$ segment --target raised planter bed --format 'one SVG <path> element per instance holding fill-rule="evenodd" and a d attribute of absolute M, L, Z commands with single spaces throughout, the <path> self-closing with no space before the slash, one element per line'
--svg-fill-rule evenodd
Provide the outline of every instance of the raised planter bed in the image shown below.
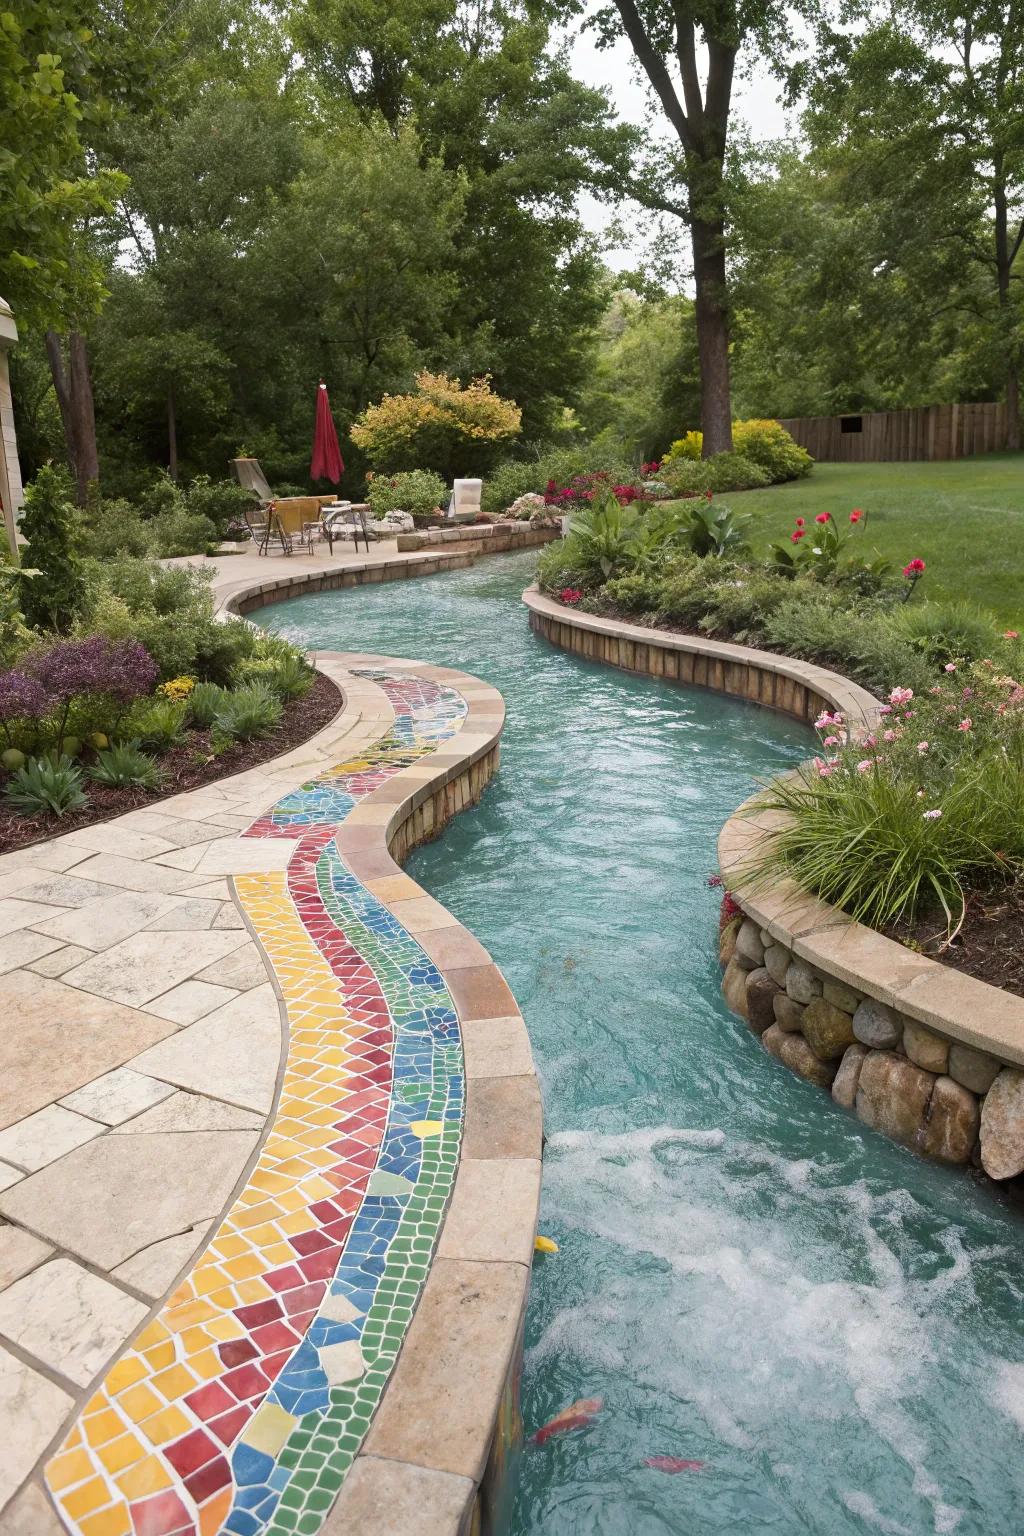
<path fill-rule="evenodd" d="M 872 1127 L 940 1162 L 977 1166 L 1002 1182 L 1024 1173 L 1024 999 L 953 969 L 868 928 L 781 877 L 768 887 L 753 887 L 744 870 L 760 839 L 772 828 L 777 813 L 758 811 L 756 796 L 725 824 L 718 844 L 722 879 L 739 911 L 723 929 L 720 952 L 725 999 L 759 1036 L 766 1050 Z M 730 694 L 812 723 L 823 708 L 841 711 L 849 721 L 873 725 L 879 704 L 866 690 L 828 669 L 751 648 L 645 628 L 568 609 L 531 588 L 524 596 L 534 631 L 575 654 L 641 673 Z"/>

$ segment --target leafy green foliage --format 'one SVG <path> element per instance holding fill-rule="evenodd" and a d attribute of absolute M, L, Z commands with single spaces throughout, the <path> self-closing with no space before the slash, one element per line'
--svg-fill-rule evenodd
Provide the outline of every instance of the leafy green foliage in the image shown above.
<path fill-rule="evenodd" d="M 383 517 L 388 511 L 403 510 L 415 517 L 423 518 L 436 512 L 447 503 L 446 485 L 440 476 L 432 471 L 420 469 L 392 475 L 375 475 L 368 483 L 367 499 L 374 517 Z"/>
<path fill-rule="evenodd" d="M 1016 879 L 1024 865 L 1024 687 L 981 663 L 966 673 L 970 697 L 965 703 L 962 672 L 917 697 L 908 687 L 894 690 L 882 722 L 875 730 L 849 733 L 841 716 L 826 714 L 818 721 L 823 753 L 796 776 L 773 783 L 764 798 L 768 806 L 786 812 L 786 822 L 772 833 L 751 870 L 755 878 L 766 878 L 782 864 L 802 885 L 877 927 L 892 924 L 933 908 L 941 912 L 948 928 L 960 926 L 967 886 Z"/>
<path fill-rule="evenodd" d="M 143 751 L 138 740 L 128 740 L 99 751 L 97 764 L 90 770 L 90 777 L 99 783 L 112 788 L 141 788 L 154 791 L 159 786 L 160 778 L 158 766 L 150 756 Z"/>
<path fill-rule="evenodd" d="M 258 652 L 240 664 L 233 677 L 234 686 L 247 686 L 254 683 L 262 683 L 281 700 L 286 701 L 304 696 L 312 686 L 315 674 L 313 669 L 304 658 L 289 647 L 284 654 L 262 654 Z"/>
<path fill-rule="evenodd" d="M 160 753 L 170 750 L 180 739 L 185 726 L 186 706 L 174 700 L 157 698 L 148 701 L 134 709 L 126 719 L 123 729 L 126 738 Z"/>
<path fill-rule="evenodd" d="M 685 457 L 664 462 L 658 477 L 677 495 L 695 494 L 709 491 L 713 493 L 748 490 L 769 485 L 771 478 L 768 471 L 752 460 L 737 452 L 724 452 L 707 459 L 695 460 Z"/>
<path fill-rule="evenodd" d="M 198 682 L 192 690 L 187 701 L 187 716 L 190 724 L 201 729 L 207 729 L 212 726 L 219 710 L 223 707 L 228 691 L 218 684 L 207 682 Z"/>
<path fill-rule="evenodd" d="M 46 813 L 59 817 L 84 805 L 87 799 L 82 789 L 82 772 L 69 758 L 55 754 L 32 759 L 12 773 L 4 791 L 4 798 L 11 807 L 20 814 L 30 816 Z"/>
<path fill-rule="evenodd" d="M 78 550 L 80 536 L 77 514 L 71 499 L 70 484 L 66 474 L 45 466 L 25 493 L 25 507 L 20 526 L 29 547 L 29 561 L 38 574 L 22 584 L 21 598 L 26 620 L 32 627 L 43 630 L 67 631 L 80 611 L 85 598 L 85 582 Z"/>
<path fill-rule="evenodd" d="M 368 406 L 351 428 L 351 436 L 376 469 L 395 471 L 425 465 L 448 474 L 477 472 L 494 460 L 499 446 L 518 435 L 522 413 L 516 403 L 494 394 L 488 377 L 475 378 L 465 386 L 445 375 L 422 372 L 416 376 L 416 391 L 405 395 L 387 395 L 377 404 Z"/>
<path fill-rule="evenodd" d="M 259 683 L 255 683 L 226 694 L 214 717 L 213 725 L 214 735 L 223 739 L 247 741 L 268 736 L 280 721 L 282 710 L 281 701 L 269 687 Z"/>
<path fill-rule="evenodd" d="M 708 502 L 687 508 L 678 514 L 691 551 L 699 557 L 715 556 L 719 557 L 740 555 L 749 551 L 748 530 L 751 518 L 735 513 L 725 505 Z"/>

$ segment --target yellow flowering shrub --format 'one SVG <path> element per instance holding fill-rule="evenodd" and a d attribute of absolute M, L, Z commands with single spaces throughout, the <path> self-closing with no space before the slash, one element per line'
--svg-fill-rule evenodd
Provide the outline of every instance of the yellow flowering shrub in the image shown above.
<path fill-rule="evenodd" d="M 756 464 L 766 471 L 773 482 L 799 478 L 809 473 L 813 465 L 812 458 L 777 421 L 770 419 L 751 419 L 734 422 L 732 427 L 733 451 Z M 682 438 L 673 442 L 669 453 L 662 462 L 662 470 L 684 461 L 700 461 L 702 453 L 702 432 L 690 431 Z"/>
<path fill-rule="evenodd" d="M 156 690 L 157 694 L 173 701 L 178 702 L 188 698 L 196 685 L 195 679 L 189 676 L 178 676 L 163 683 Z"/>
<path fill-rule="evenodd" d="M 517 436 L 521 426 L 521 410 L 515 403 L 492 392 L 489 375 L 474 379 L 466 386 L 446 375 L 422 372 L 416 376 L 416 391 L 405 395 L 385 395 L 378 404 L 368 406 L 350 429 L 352 438 L 378 470 L 391 471 L 417 468 L 460 469 L 467 473 L 479 467 L 489 447 Z"/>

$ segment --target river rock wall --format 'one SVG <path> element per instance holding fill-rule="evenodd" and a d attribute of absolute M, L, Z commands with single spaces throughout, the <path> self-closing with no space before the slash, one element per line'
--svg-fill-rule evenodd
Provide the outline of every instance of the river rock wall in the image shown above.
<path fill-rule="evenodd" d="M 808 964 L 742 912 L 725 923 L 720 936 L 720 961 L 724 968 L 722 991 L 731 1010 L 744 1018 L 769 1053 L 801 1077 L 831 1093 L 833 1100 L 872 1128 L 941 1163 L 981 1167 L 993 1180 L 1006 1180 L 1024 1172 L 1024 1072 L 990 1054 L 952 1040 Z"/>

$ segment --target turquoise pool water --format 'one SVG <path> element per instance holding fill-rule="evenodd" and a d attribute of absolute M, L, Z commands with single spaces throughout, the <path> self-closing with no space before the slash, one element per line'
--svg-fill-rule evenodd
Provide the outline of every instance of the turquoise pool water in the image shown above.
<path fill-rule="evenodd" d="M 560 1253 L 535 1264 L 522 1398 L 528 1432 L 579 1397 L 605 1400 L 592 1426 L 524 1449 L 510 1502 L 508 1536 L 730 1536 L 734 1533 L 1013 1536 L 1024 1528 L 1024 1229 L 1018 1216 L 968 1179 L 928 1165 L 870 1132 L 777 1064 L 721 1003 L 716 955 L 717 893 L 707 887 L 718 827 L 760 777 L 804 754 L 809 740 L 802 728 L 749 707 L 577 661 L 531 635 L 518 597 L 530 579 L 533 557 L 515 555 L 435 578 L 314 596 L 263 610 L 260 621 L 315 647 L 366 650 L 451 664 L 497 685 L 509 707 L 499 775 L 481 803 L 410 860 L 410 871 L 486 943 L 512 984 L 528 1024 L 544 1089 L 547 1142 L 541 1229 L 559 1241 Z M 705 1463 L 673 1476 L 644 1465 L 658 1455 Z"/>

